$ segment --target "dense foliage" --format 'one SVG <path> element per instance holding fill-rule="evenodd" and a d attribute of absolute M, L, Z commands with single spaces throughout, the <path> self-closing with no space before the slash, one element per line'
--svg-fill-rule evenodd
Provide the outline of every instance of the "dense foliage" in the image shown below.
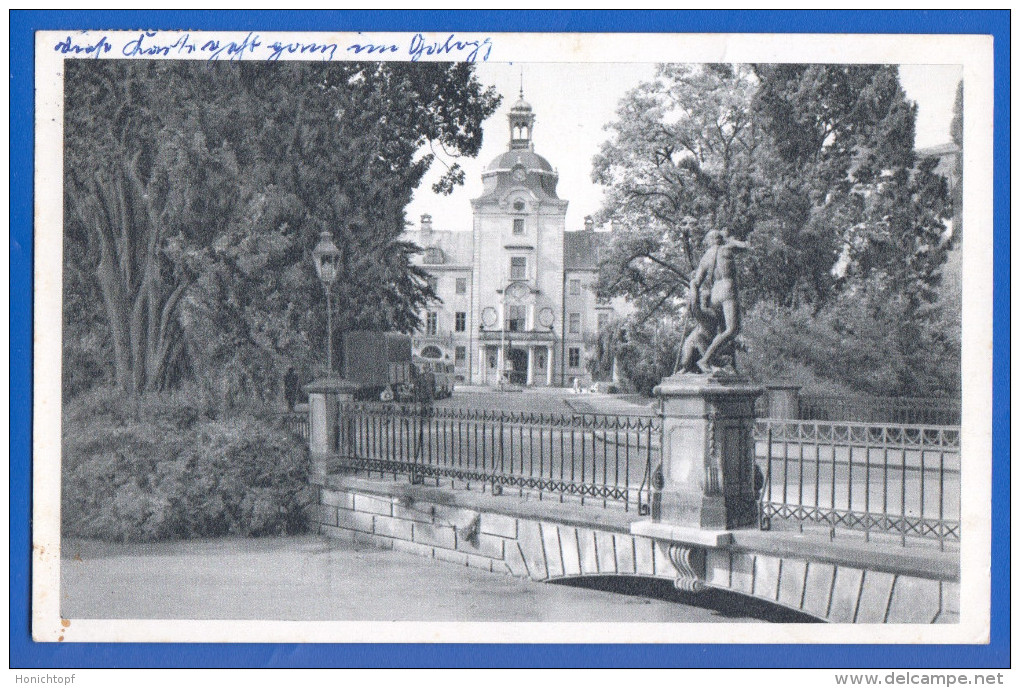
<path fill-rule="evenodd" d="M 194 388 L 175 393 L 152 393 L 129 399 L 118 389 L 103 388 L 81 395 L 65 406 L 62 464 L 62 535 L 118 541 L 136 541 L 228 535 L 247 536 L 302 533 L 313 496 L 307 480 L 307 451 L 303 441 L 288 434 L 269 418 L 248 411 L 218 417 L 210 400 Z"/>
<path fill-rule="evenodd" d="M 335 340 L 347 329 L 414 330 L 422 307 L 434 297 L 425 272 L 410 263 L 416 247 L 402 240 L 405 206 L 436 161 L 448 168 L 432 190 L 448 194 L 464 177 L 454 159 L 479 153 L 483 120 L 495 110 L 500 98 L 478 82 L 466 63 L 238 62 L 75 60 L 66 63 L 64 167 L 64 425 L 62 470 L 64 534 L 122 540 L 289 533 L 303 529 L 308 502 L 307 449 L 268 414 L 252 412 L 281 397 L 283 377 L 291 367 L 306 381 L 315 373 L 326 336 L 324 291 L 315 274 L 311 252 L 323 231 L 330 231 L 340 251 L 340 272 L 333 289 Z"/>
<path fill-rule="evenodd" d="M 413 330 L 421 306 L 434 297 L 423 272 L 409 263 L 414 247 L 400 241 L 406 204 L 441 150 L 446 158 L 478 154 L 482 120 L 494 111 L 499 97 L 479 84 L 468 64 L 350 63 L 224 63 L 220 62 L 69 61 L 65 81 L 65 322 L 81 339 L 65 337 L 68 361 L 90 360 L 81 373 L 71 365 L 65 391 L 76 392 L 93 380 L 106 380 L 131 393 L 172 388 L 192 378 L 232 396 L 265 395 L 291 364 L 307 369 L 324 338 L 324 297 L 309 255 L 321 231 L 331 231 L 341 252 L 341 273 L 334 288 L 335 329 L 370 327 Z M 435 190 L 448 193 L 464 176 L 454 163 Z"/>
<path fill-rule="evenodd" d="M 917 160 L 913 149 L 916 106 L 905 98 L 894 65 L 661 65 L 654 80 L 641 84 L 621 101 L 609 138 L 594 161 L 593 180 L 607 187 L 602 216 L 615 222 L 612 245 L 600 262 L 599 291 L 605 296 L 625 296 L 638 307 L 615 342 L 623 370 L 637 386 L 671 373 L 676 360 L 659 349 L 679 346 L 688 276 L 701 254 L 701 240 L 710 229 L 723 229 L 751 245 L 741 262 L 741 300 L 747 317 L 743 329 L 744 367 L 757 377 L 796 376 L 810 387 L 886 395 L 951 394 L 959 390 L 958 318 L 939 289 L 946 257 L 956 238 L 947 229 L 953 206 L 946 179 L 935 171 L 937 159 Z"/>

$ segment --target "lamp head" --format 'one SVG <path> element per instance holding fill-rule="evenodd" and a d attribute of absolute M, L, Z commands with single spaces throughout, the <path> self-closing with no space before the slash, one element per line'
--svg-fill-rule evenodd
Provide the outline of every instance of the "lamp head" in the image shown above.
<path fill-rule="evenodd" d="M 315 263 L 316 272 L 320 280 L 327 287 L 331 285 L 337 277 L 340 252 L 333 242 L 331 232 L 323 231 L 320 235 L 320 239 L 313 252 Z"/>

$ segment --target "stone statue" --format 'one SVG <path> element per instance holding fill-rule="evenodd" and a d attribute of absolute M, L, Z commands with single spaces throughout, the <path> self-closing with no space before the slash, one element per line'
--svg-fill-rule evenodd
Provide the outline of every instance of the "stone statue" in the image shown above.
<path fill-rule="evenodd" d="M 725 367 L 735 368 L 734 341 L 740 330 L 740 312 L 735 253 L 748 249 L 748 244 L 733 238 L 721 231 L 711 229 L 704 238 L 705 251 L 690 280 L 689 313 L 696 324 L 682 344 L 680 369 L 684 372 L 713 372 Z"/>
<path fill-rule="evenodd" d="M 693 328 L 683 340 L 680 357 L 679 370 L 686 373 L 694 373 L 700 371 L 696 363 L 703 357 L 715 335 L 717 327 L 715 319 L 708 313 L 704 311 L 700 311 L 694 318 L 695 323 Z M 688 314 L 695 309 L 689 306 Z"/>

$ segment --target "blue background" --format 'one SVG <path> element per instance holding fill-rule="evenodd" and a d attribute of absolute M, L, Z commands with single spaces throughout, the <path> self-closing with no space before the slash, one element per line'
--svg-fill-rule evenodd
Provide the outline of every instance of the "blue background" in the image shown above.
<path fill-rule="evenodd" d="M 219 12 L 197 11 L 10 12 L 11 71 L 11 132 L 10 482 L 10 667 L 138 667 L 496 666 L 771 667 L 1009 667 L 1009 521 L 1009 192 L 1010 50 L 1009 11 L 861 11 L 544 12 Z M 135 29 L 141 27 L 154 29 L 336 31 L 725 32 L 993 34 L 994 38 L 995 82 L 994 175 L 994 329 L 991 644 L 983 646 L 765 645 L 544 645 L 175 644 L 33 643 L 30 635 L 32 300 L 32 229 L 34 30 Z"/>

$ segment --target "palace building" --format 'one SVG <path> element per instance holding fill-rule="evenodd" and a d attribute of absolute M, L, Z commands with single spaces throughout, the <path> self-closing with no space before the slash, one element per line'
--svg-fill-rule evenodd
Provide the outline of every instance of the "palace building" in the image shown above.
<path fill-rule="evenodd" d="M 583 229 L 568 231 L 565 222 L 568 201 L 557 196 L 558 174 L 551 164 L 534 150 L 532 135 L 536 116 L 522 94 L 508 115 L 510 134 L 508 150 L 492 160 L 482 173 L 483 194 L 472 200 L 473 224 L 470 232 L 435 229 L 430 215 L 422 215 L 419 227 L 406 236 L 424 250 L 415 260 L 430 273 L 433 289 L 441 299 L 422 314 L 422 329 L 414 335 L 414 354 L 426 358 L 447 360 L 455 365 L 457 379 L 465 383 L 491 385 L 501 381 L 528 386 L 571 386 L 576 378 L 585 385 L 592 381 L 586 365 L 596 333 L 613 315 L 612 305 L 596 299 L 595 288 L 598 251 L 609 234 L 596 230 L 589 216 Z"/>

